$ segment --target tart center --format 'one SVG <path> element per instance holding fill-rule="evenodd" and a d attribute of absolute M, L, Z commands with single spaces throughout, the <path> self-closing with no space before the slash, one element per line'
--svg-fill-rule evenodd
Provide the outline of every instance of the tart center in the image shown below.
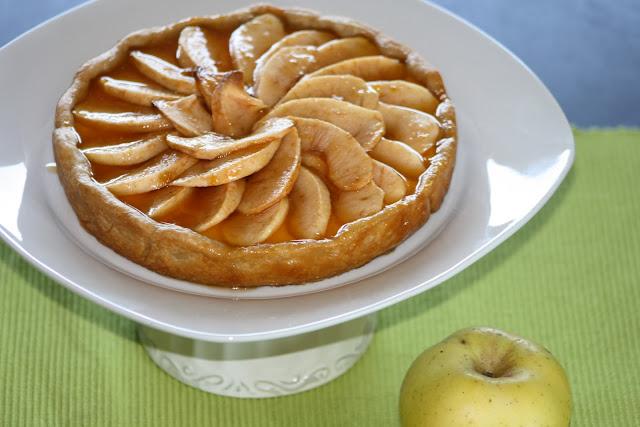
<path fill-rule="evenodd" d="M 74 108 L 75 128 L 81 140 L 80 147 L 91 164 L 93 177 L 121 201 L 137 209 L 157 221 L 189 228 L 213 239 L 236 246 L 332 237 L 346 224 L 377 213 L 415 192 L 416 182 L 429 164 L 441 134 L 439 122 L 434 116 L 440 101 L 426 88 L 415 81 L 402 61 L 382 55 L 378 47 L 364 36 L 341 38 L 330 32 L 306 29 L 288 29 L 277 16 L 263 13 L 228 33 L 204 26 L 187 26 L 176 37 L 130 51 L 126 59 L 111 71 L 92 80 L 86 98 Z"/>

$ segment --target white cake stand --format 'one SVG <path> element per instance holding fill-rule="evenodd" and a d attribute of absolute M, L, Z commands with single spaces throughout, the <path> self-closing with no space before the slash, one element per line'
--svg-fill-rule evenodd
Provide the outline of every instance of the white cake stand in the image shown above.
<path fill-rule="evenodd" d="M 327 328 L 290 337 L 250 342 L 210 342 L 182 337 L 157 330 L 144 325 L 139 325 L 138 334 L 141 342 L 152 360 L 162 369 L 174 378 L 190 386 L 206 392 L 238 398 L 264 398 L 288 395 L 309 390 L 327 383 L 343 374 L 356 363 L 365 352 L 373 336 L 376 322 L 376 314 L 372 314 Z"/>
<path fill-rule="evenodd" d="M 218 13 L 248 5 L 254 1 L 223 2 L 188 0 L 155 7 L 154 0 L 139 0 L 133 8 L 127 0 L 96 0 L 68 12 L 27 33 L 0 49 L 0 94 L 0 128 L 3 133 L 0 161 L 0 236 L 33 265 L 70 290 L 139 324 L 140 338 L 152 359 L 164 370 L 181 381 L 205 391 L 236 397 L 263 397 L 289 394 L 319 386 L 344 373 L 364 353 L 374 331 L 375 312 L 436 286 L 482 257 L 522 227 L 548 200 L 570 169 L 575 154 L 571 129 L 556 101 L 532 72 L 510 53 L 474 27 L 431 4 L 415 1 L 356 2 L 298 0 L 295 4 L 329 14 L 348 16 L 371 25 L 414 48 L 441 70 L 459 118 L 460 151 L 452 186 L 441 210 L 397 249 L 352 272 L 319 283 L 279 288 L 262 288 L 249 292 L 215 289 L 164 278 L 130 263 L 99 244 L 79 226 L 55 176 L 43 166 L 52 161 L 51 136 L 53 108 L 79 65 L 113 45 L 119 39 L 134 30 L 175 21 L 179 17 Z M 47 78 L 42 80 L 41 63 L 47 63 Z"/>

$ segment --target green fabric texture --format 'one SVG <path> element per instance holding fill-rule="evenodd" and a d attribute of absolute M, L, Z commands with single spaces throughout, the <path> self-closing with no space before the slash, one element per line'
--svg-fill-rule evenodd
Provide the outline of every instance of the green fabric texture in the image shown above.
<path fill-rule="evenodd" d="M 176 425 L 199 426 L 393 426 L 399 424 L 397 404 L 400 384 L 411 362 L 422 351 L 460 328 L 483 325 L 498 327 L 532 339 L 548 347 L 566 368 L 573 390 L 574 406 L 572 426 L 637 426 L 640 418 L 640 205 L 640 130 L 608 130 L 576 131 L 577 162 L 556 194 L 537 216 L 513 237 L 474 265 L 437 288 L 380 312 L 378 330 L 368 352 L 348 373 L 321 388 L 289 397 L 261 400 L 241 400 L 208 395 L 177 382 L 155 367 L 137 341 L 135 324 L 73 294 L 35 270 L 4 244 L 0 245 L 0 425 L 35 426 L 153 426 Z"/>

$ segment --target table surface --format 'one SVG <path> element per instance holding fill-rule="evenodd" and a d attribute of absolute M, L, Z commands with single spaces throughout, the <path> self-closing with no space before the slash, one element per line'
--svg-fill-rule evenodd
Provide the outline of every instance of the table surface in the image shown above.
<path fill-rule="evenodd" d="M 557 98 L 571 122 L 577 126 L 640 126 L 640 85 L 637 81 L 640 74 L 640 0 L 564 0 L 560 2 L 556 0 L 521 1 L 515 6 L 513 0 L 479 0 L 475 1 L 449 0 L 435 0 L 440 4 L 484 30 L 516 54 L 537 73 Z M 30 28 L 51 17 L 83 2 L 82 0 L 1 0 L 0 27 L 0 45 L 3 45 Z"/>

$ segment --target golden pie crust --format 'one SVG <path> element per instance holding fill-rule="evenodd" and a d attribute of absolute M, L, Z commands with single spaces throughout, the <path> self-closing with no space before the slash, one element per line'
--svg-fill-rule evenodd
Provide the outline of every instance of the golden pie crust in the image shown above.
<path fill-rule="evenodd" d="M 300 284 L 315 281 L 342 273 L 365 264 L 378 256 L 391 250 L 426 222 L 431 213 L 438 210 L 448 189 L 455 163 L 457 139 L 454 109 L 446 93 L 440 74 L 414 52 L 373 29 L 348 19 L 322 16 L 306 10 L 278 8 L 270 5 L 258 5 L 229 14 L 190 18 L 167 26 L 138 31 L 126 37 L 110 50 L 84 64 L 77 73 L 71 86 L 61 98 L 56 111 L 53 141 L 58 174 L 67 196 L 83 227 L 101 242 L 127 258 L 160 274 L 202 284 L 229 287 L 254 287 L 264 285 Z M 330 31 L 341 37 L 363 36 L 375 43 L 383 55 L 403 61 L 412 77 L 432 92 L 441 101 L 435 115 L 441 126 L 440 138 L 427 169 L 418 179 L 414 193 L 372 215 L 344 225 L 334 236 L 316 240 L 298 240 L 279 243 L 265 243 L 243 247 L 230 246 L 183 227 L 157 222 L 145 214 L 120 200 L 93 178 L 91 164 L 78 147 L 80 139 L 74 127 L 73 109 L 87 94 L 90 82 L 95 78 L 111 70 L 125 59 L 130 50 L 177 36 L 184 27 L 199 25 L 231 30 L 255 17 L 267 13 L 277 15 L 291 30 L 310 29 Z"/>

